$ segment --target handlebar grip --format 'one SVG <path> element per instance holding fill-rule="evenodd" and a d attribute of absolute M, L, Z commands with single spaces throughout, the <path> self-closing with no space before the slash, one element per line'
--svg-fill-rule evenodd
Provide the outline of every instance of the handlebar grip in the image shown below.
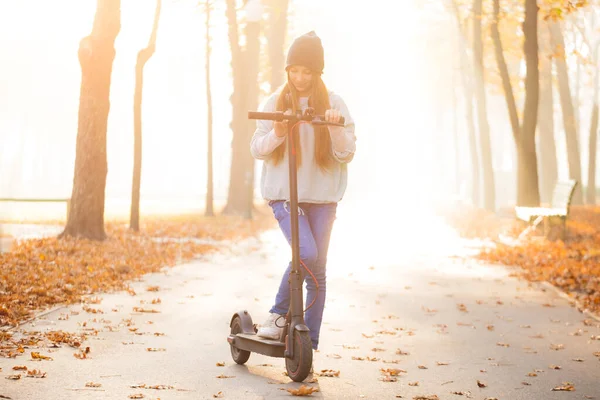
<path fill-rule="evenodd" d="M 283 113 L 281 112 L 259 112 L 249 111 L 248 114 L 248 118 L 250 119 L 267 120 L 272 120 L 279 121 L 283 120 Z"/>

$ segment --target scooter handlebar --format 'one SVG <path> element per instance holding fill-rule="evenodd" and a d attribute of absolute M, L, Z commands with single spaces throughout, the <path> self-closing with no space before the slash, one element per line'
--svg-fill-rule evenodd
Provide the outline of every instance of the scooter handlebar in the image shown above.
<path fill-rule="evenodd" d="M 280 121 L 284 120 L 285 116 L 283 112 L 259 112 L 249 111 L 248 114 L 248 119 L 269 120 Z"/>
<path fill-rule="evenodd" d="M 304 115 L 300 116 L 292 114 L 286 114 L 280 111 L 274 112 L 260 112 L 248 111 L 248 119 L 268 120 L 277 121 L 290 120 L 305 121 L 317 125 L 345 126 L 345 120 L 342 115 L 338 123 L 326 122 L 324 116 L 316 115 L 311 116 L 309 115 Z"/>

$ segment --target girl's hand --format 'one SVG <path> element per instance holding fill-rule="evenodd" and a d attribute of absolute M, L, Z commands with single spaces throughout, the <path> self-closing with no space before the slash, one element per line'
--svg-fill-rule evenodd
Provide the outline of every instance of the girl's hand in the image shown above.
<path fill-rule="evenodd" d="M 342 115 L 340 111 L 334 109 L 330 109 L 325 111 L 325 118 L 326 122 L 335 123 L 339 123 L 340 119 Z"/>
<path fill-rule="evenodd" d="M 287 135 L 288 131 L 288 122 L 289 121 L 286 120 L 282 121 L 275 121 L 273 125 L 274 127 L 274 131 L 277 137 L 283 137 Z"/>
<path fill-rule="evenodd" d="M 287 135 L 289 131 L 288 122 L 288 120 L 284 120 L 282 121 L 275 121 L 273 127 L 274 125 L 274 131 L 277 137 L 283 137 Z M 288 110 L 283 113 L 286 115 L 291 115 L 293 111 L 288 109 Z"/>

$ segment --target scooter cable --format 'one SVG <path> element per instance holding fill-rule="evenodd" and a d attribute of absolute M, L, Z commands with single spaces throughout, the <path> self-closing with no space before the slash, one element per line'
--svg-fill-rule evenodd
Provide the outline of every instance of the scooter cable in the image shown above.
<path fill-rule="evenodd" d="M 302 265 L 308 272 L 311 276 L 315 283 L 316 287 L 317 295 L 316 295 L 311 303 L 304 311 L 305 312 L 312 307 L 315 302 L 318 295 L 319 290 L 319 286 L 318 282 L 316 278 L 312 272 L 305 264 L 301 259 L 300 262 Z"/>

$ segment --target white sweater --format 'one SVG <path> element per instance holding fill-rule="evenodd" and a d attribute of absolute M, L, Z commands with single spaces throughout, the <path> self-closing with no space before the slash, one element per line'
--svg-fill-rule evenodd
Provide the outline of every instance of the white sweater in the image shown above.
<path fill-rule="evenodd" d="M 323 203 L 339 202 L 343 197 L 347 184 L 347 164 L 354 158 L 356 138 L 354 134 L 355 125 L 343 100 L 340 96 L 330 92 L 329 96 L 332 109 L 339 110 L 345 119 L 345 127 L 329 127 L 329 135 L 332 141 L 333 156 L 336 161 L 329 170 L 324 171 L 316 164 L 314 150 L 315 134 L 311 124 L 299 124 L 300 145 L 302 156 L 302 162 L 297 172 L 298 192 L 298 202 Z M 254 158 L 264 160 L 261 178 L 261 192 L 264 199 L 269 200 L 289 200 L 289 187 L 288 152 L 286 148 L 283 160 L 276 165 L 270 159 L 271 153 L 280 145 L 285 144 L 285 137 L 280 138 L 276 136 L 273 127 L 273 121 L 265 120 L 257 120 L 257 128 L 251 140 L 251 153 Z M 263 112 L 276 112 L 276 104 L 279 93 L 275 93 L 267 99 L 262 108 Z M 300 105 L 303 111 L 308 105 L 308 98 L 300 98 Z"/>

